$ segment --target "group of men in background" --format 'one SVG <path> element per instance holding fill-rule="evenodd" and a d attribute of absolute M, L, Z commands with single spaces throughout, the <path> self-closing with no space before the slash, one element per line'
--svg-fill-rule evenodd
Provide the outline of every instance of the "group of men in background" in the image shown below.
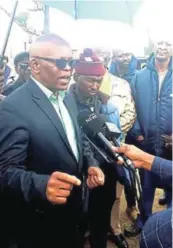
<path fill-rule="evenodd" d="M 152 213 L 152 208 L 158 177 L 151 172 L 140 169 L 140 175 L 142 190 L 142 207 L 138 210 L 135 197 L 126 177 L 116 166 L 107 164 L 89 144 L 78 126 L 77 117 L 80 111 L 86 110 L 105 115 L 107 119 L 117 125 L 122 133 L 120 142 L 134 144 L 146 152 L 172 160 L 172 155 L 170 149 L 166 148 L 162 136 L 172 134 L 172 44 L 164 39 L 155 43 L 153 55 L 147 60 L 145 68 L 138 70 L 138 61 L 132 53 L 118 49 L 114 50 L 111 58 L 109 53 L 100 49 L 84 49 L 77 61 L 72 63 L 71 50 L 67 42 L 55 35 L 47 35 L 39 38 L 31 47 L 30 52 L 23 52 L 17 55 L 14 60 L 15 71 L 19 75 L 16 80 L 5 77 L 5 71 L 1 69 L 1 88 L 2 100 L 0 108 L 1 123 L 0 128 L 1 135 L 0 140 L 0 178 L 4 205 L 3 210 L 8 216 L 4 214 L 4 248 L 14 244 L 22 248 L 54 247 L 56 241 L 64 247 L 83 247 L 85 232 L 90 231 L 90 244 L 92 248 L 106 248 L 108 238 L 120 248 L 128 248 L 128 244 L 122 232 L 120 224 L 120 200 L 124 188 L 127 205 L 126 211 L 128 216 L 134 223 L 130 229 L 125 230 L 126 236 L 136 236 Z M 159 186 L 165 190 L 165 203 L 170 207 L 172 200 L 172 189 L 161 185 Z M 114 208 L 115 214 L 111 214 L 114 202 L 116 207 Z M 88 211 L 83 211 L 85 205 Z"/>

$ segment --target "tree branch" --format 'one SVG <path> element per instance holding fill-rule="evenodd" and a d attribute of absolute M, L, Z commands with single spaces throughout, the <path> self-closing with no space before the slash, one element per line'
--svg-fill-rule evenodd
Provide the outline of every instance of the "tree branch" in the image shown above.
<path fill-rule="evenodd" d="M 32 0 L 34 1 L 32 2 L 36 5 L 32 7 L 34 8 L 28 9 L 30 11 L 34 11 L 35 12 L 40 11 L 44 12 L 44 5 L 41 3 L 37 1 Z"/>
<path fill-rule="evenodd" d="M 21 22 L 16 18 L 14 18 L 14 22 L 20 27 L 27 33 L 33 35 L 39 36 L 41 34 L 39 33 L 35 30 L 32 31 L 31 29 L 28 29 L 27 25 L 24 21 L 23 23 Z M 11 15 L 7 10 L 0 6 L 0 10 L 1 10 L 5 13 L 10 17 L 11 17 Z"/>

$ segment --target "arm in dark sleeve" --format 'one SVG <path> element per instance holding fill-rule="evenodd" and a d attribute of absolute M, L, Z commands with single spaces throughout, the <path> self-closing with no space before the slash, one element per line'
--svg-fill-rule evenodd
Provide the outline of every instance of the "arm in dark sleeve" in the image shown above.
<path fill-rule="evenodd" d="M 49 176 L 45 175 L 39 175 L 31 171 L 27 171 L 26 165 L 28 144 L 29 142 L 29 133 L 25 124 L 18 112 L 16 112 L 12 106 L 8 106 L 6 101 L 2 101 L 0 108 L 0 114 L 1 118 L 0 125 L 0 184 L 3 192 L 6 193 L 11 194 L 16 197 L 16 200 L 23 200 L 29 203 L 33 203 L 46 198 L 45 191 L 46 193 L 46 187 Z"/>
<path fill-rule="evenodd" d="M 136 119 L 132 128 L 130 129 L 129 134 L 131 134 L 134 138 L 138 138 L 136 137 L 143 135 L 141 131 L 140 124 L 139 125 L 138 117 L 136 117 Z"/>
<path fill-rule="evenodd" d="M 157 175 L 160 179 L 161 180 L 161 184 L 167 185 L 169 188 L 172 184 L 172 161 L 166 160 L 159 157 L 155 157 L 154 162 L 153 162 L 151 171 Z"/>
<path fill-rule="evenodd" d="M 138 118 L 138 114 L 137 112 L 137 116 L 133 126 L 130 130 L 129 133 L 135 138 L 141 135 L 143 135 L 141 131 L 140 124 Z M 136 90 L 136 86 L 138 81 L 138 73 L 136 73 L 132 80 L 131 85 L 130 83 L 132 95 L 135 103 L 136 105 L 137 94 Z"/>
<path fill-rule="evenodd" d="M 94 157 L 94 153 L 91 146 L 90 145 L 84 133 L 82 134 L 83 144 L 83 150 L 84 160 L 86 163 L 87 168 L 92 166 L 97 167 L 99 166 L 98 162 Z"/>

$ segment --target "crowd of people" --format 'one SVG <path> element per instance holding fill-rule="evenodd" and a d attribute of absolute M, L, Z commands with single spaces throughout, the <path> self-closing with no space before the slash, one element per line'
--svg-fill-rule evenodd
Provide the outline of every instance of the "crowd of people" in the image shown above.
<path fill-rule="evenodd" d="M 38 37 L 31 45 L 29 52 L 22 52 L 14 58 L 15 77 L 11 75 L 11 69 L 8 65 L 8 58 L 4 57 L 4 65 L 0 72 L 0 87 L 1 91 L 0 106 L 0 195 L 1 201 L 0 208 L 2 235 L 0 247 L 5 248 L 52 248 L 58 246 L 64 248 L 83 248 L 87 235 L 91 248 L 106 248 L 108 239 L 119 248 L 129 248 L 126 237 L 134 237 L 141 233 L 140 248 L 159 247 L 168 248 L 172 246 L 171 228 L 172 178 L 171 168 L 172 152 L 172 64 L 173 44 L 163 39 L 155 42 L 152 55 L 147 59 L 145 67 L 139 69 L 137 58 L 130 52 L 117 48 L 110 52 L 100 48 L 87 48 L 83 50 L 78 58 L 73 58 L 72 51 L 67 41 L 54 34 L 49 34 Z M 134 192 L 124 171 L 117 161 L 111 162 L 105 161 L 98 151 L 89 142 L 85 133 L 80 127 L 78 121 L 78 114 L 86 109 L 98 115 L 102 115 L 110 122 L 115 124 L 121 132 L 118 142 L 131 144 L 120 148 L 111 148 L 117 152 L 124 153 L 132 160 L 139 171 L 142 191 L 142 204 L 138 206 Z M 152 210 L 156 187 L 164 190 L 164 197 L 159 202 L 168 208 L 160 217 L 159 213 L 152 217 Z M 127 204 L 126 213 L 132 224 L 123 231 L 120 222 L 120 206 L 123 189 Z M 170 143 L 165 139 L 165 135 L 170 138 Z M 114 213 L 111 211 L 115 203 Z"/>

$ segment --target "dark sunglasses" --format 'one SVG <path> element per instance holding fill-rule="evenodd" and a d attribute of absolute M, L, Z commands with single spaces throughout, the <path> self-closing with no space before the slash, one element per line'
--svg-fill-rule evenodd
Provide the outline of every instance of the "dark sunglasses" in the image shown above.
<path fill-rule="evenodd" d="M 77 60 L 73 59 L 67 59 L 69 60 L 61 58 L 62 59 L 43 58 L 45 57 L 43 57 L 35 56 L 32 58 L 36 58 L 42 60 L 51 62 L 56 64 L 57 67 L 62 70 L 66 68 L 67 64 L 70 68 L 74 69 L 72 68 L 76 68 L 75 67 L 77 63 Z"/>
<path fill-rule="evenodd" d="M 27 70 L 25 69 L 30 69 L 30 65 L 27 63 L 19 63 L 19 67 L 22 69 Z"/>

